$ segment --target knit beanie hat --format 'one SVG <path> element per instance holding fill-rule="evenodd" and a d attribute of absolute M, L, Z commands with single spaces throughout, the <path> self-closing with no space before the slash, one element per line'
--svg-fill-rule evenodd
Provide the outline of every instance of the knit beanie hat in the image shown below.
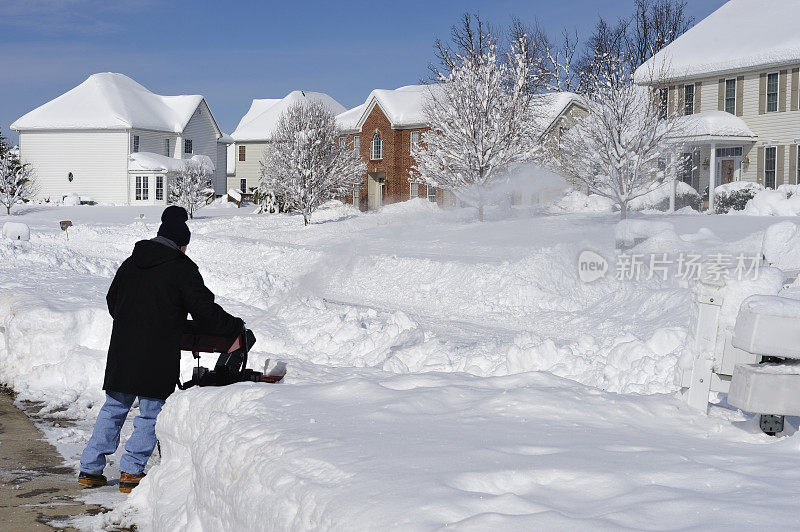
<path fill-rule="evenodd" d="M 158 235 L 173 241 L 179 247 L 185 246 L 189 244 L 191 234 L 186 222 L 188 219 L 188 212 L 182 207 L 173 205 L 166 208 L 163 212 L 161 218 L 162 222 L 157 233 Z"/>

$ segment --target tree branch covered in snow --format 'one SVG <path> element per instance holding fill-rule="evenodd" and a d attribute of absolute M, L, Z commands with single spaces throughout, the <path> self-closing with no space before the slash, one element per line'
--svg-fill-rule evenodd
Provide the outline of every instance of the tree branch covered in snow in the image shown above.
<path fill-rule="evenodd" d="M 9 149 L 4 149 L 0 154 L 0 205 L 5 206 L 7 210 L 7 214 L 10 214 L 11 209 L 15 204 L 25 202 L 32 198 L 36 192 L 36 185 L 32 168 L 28 165 L 23 165 L 15 155 Z"/>
<path fill-rule="evenodd" d="M 624 59 L 609 57 L 594 77 L 590 89 L 589 114 L 561 136 L 556 163 L 558 170 L 584 183 L 591 192 L 612 200 L 619 206 L 622 219 L 626 218 L 629 202 L 647 193 L 653 182 L 673 178 L 681 161 L 672 155 L 676 148 L 668 139 L 677 133 L 675 119 L 670 116 L 663 118 L 657 97 L 649 88 L 633 85 L 632 72 Z"/>
<path fill-rule="evenodd" d="M 439 73 L 439 83 L 430 87 L 431 97 L 424 108 L 431 129 L 423 134 L 421 144 L 411 149 L 415 160 L 414 171 L 429 185 L 452 191 L 464 203 L 477 207 L 482 221 L 489 187 L 507 177 L 508 165 L 530 159 L 538 143 L 538 137 L 534 132 L 535 112 L 530 84 L 531 64 L 527 40 L 517 39 L 503 57 L 499 57 L 496 40 L 489 34 L 481 38 L 483 45 L 481 54 L 458 55 L 449 73 Z"/>
<path fill-rule="evenodd" d="M 339 143 L 340 134 L 334 114 L 320 102 L 302 102 L 289 107 L 280 118 L 271 141 L 266 148 L 264 158 L 261 162 L 261 182 L 258 190 L 262 197 L 267 197 L 270 192 L 281 199 L 285 209 L 301 213 L 307 226 L 312 214 L 319 206 L 361 181 L 366 171 L 366 165 L 353 148 Z"/>
<path fill-rule="evenodd" d="M 177 174 L 174 184 L 170 187 L 169 194 L 169 201 L 173 204 L 184 207 L 192 218 L 195 211 L 204 205 L 208 197 L 207 190 L 211 187 L 211 183 L 213 171 L 205 161 L 192 159 L 184 161 L 184 169 Z"/>

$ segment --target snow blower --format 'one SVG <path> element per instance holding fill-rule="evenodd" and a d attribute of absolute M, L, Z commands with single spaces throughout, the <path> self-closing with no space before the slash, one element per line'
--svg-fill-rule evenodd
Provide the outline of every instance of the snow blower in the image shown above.
<path fill-rule="evenodd" d="M 251 330 L 244 328 L 241 334 L 234 336 L 221 335 L 201 330 L 191 320 L 187 320 L 187 324 L 181 342 L 181 350 L 190 351 L 197 360 L 197 365 L 193 370 L 192 379 L 182 384 L 178 383 L 179 389 L 184 390 L 194 386 L 223 386 L 240 382 L 255 382 L 276 383 L 282 380 L 286 372 L 286 367 L 284 363 L 279 363 L 267 374 L 246 368 L 248 352 L 256 340 Z M 200 353 L 219 353 L 219 357 L 213 370 L 200 366 Z"/>

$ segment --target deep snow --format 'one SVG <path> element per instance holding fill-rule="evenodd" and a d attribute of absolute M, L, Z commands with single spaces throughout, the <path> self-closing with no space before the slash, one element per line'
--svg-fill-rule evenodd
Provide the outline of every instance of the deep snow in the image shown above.
<path fill-rule="evenodd" d="M 688 410 L 673 395 L 672 375 L 687 333 L 690 287 L 681 280 L 616 281 L 612 276 L 588 285 L 577 280 L 577 256 L 587 248 L 613 260 L 617 216 L 612 214 L 543 215 L 521 210 L 491 213 L 490 222 L 477 223 L 471 210 L 442 211 L 421 199 L 364 215 L 339 204 L 320 211 L 307 229 L 297 216 L 252 215 L 245 209 L 203 208 L 190 224 L 193 234 L 189 252 L 224 308 L 243 317 L 258 336 L 250 366 L 259 370 L 267 358 L 287 360 L 290 372 L 282 385 L 239 385 L 225 389 L 178 392 L 171 397 L 157 426 L 164 458 L 154 457 L 147 481 L 111 514 L 81 523 L 86 526 L 135 522 L 145 530 L 207 529 L 430 528 L 458 523 L 462 528 L 607 527 L 668 528 L 756 525 L 767 516 L 776 527 L 795 524 L 800 480 L 797 436 L 771 439 L 759 433 L 755 420 L 721 404 L 708 417 Z M 11 219 L 31 225 L 31 243 L 0 242 L 0 380 L 12 385 L 22 399 L 43 401 L 52 414 L 79 420 L 76 428 L 47 430 L 73 467 L 103 398 L 100 388 L 111 321 L 103 300 L 112 275 L 137 240 L 155 235 L 160 208 L 40 207 L 23 209 Z M 653 221 L 635 252 L 760 253 L 764 229 L 781 219 L 742 216 L 636 215 L 635 221 Z M 123 496 L 103 491 L 89 494 L 108 504 L 121 503 Z M 69 243 L 56 221 L 72 219 Z M 188 353 L 182 360 L 187 379 L 192 361 Z"/>

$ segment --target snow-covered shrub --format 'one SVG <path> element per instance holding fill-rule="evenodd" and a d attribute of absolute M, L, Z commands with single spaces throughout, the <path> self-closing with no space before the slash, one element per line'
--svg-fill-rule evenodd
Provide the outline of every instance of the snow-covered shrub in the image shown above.
<path fill-rule="evenodd" d="M 800 215 L 800 195 L 795 195 L 789 196 L 790 190 L 780 188 L 777 190 L 772 190 L 768 189 L 759 191 L 754 197 L 747 202 L 742 213 L 749 215 L 762 216 L 796 216 Z"/>
<path fill-rule="evenodd" d="M 29 201 L 35 195 L 36 189 L 36 185 L 32 168 L 28 165 L 22 165 L 14 153 L 9 150 L 4 151 L 0 150 L 0 205 L 4 206 L 7 210 L 7 214 L 10 214 L 11 209 L 15 204 Z"/>
<path fill-rule="evenodd" d="M 214 169 L 209 157 L 195 156 L 191 159 L 184 161 L 184 167 L 182 171 L 178 172 L 175 181 L 171 185 L 169 191 L 169 199 L 171 203 L 185 208 L 191 219 L 196 210 L 206 203 L 208 196 L 207 191 L 210 187 Z"/>
<path fill-rule="evenodd" d="M 614 204 L 612 200 L 596 194 L 587 194 L 581 191 L 571 190 L 551 206 L 551 211 L 557 212 L 578 213 L 609 213 L 613 211 Z"/>
<path fill-rule="evenodd" d="M 259 198 L 266 201 L 270 193 L 281 200 L 284 210 L 295 211 L 303 215 L 305 225 L 309 224 L 310 215 L 320 206 L 335 197 L 337 193 L 360 182 L 366 172 L 366 165 L 354 149 L 339 144 L 338 140 L 341 135 L 335 116 L 324 104 L 315 101 L 295 104 L 288 108 L 280 118 L 261 164 L 261 182 L 259 186 Z"/>
<path fill-rule="evenodd" d="M 715 213 L 722 214 L 732 211 L 740 211 L 744 210 L 746 205 L 759 191 L 763 190 L 763 186 L 757 183 L 742 181 L 738 181 L 715 187 Z"/>
<path fill-rule="evenodd" d="M 630 201 L 629 206 L 630 210 L 651 210 L 668 211 L 670 204 L 670 200 L 673 185 L 672 181 L 667 181 L 662 183 L 653 183 L 649 191 L 645 194 Z M 676 190 L 675 197 L 675 210 L 682 209 L 688 207 L 694 210 L 699 210 L 701 202 L 700 194 L 691 186 L 681 181 L 675 183 Z"/>

